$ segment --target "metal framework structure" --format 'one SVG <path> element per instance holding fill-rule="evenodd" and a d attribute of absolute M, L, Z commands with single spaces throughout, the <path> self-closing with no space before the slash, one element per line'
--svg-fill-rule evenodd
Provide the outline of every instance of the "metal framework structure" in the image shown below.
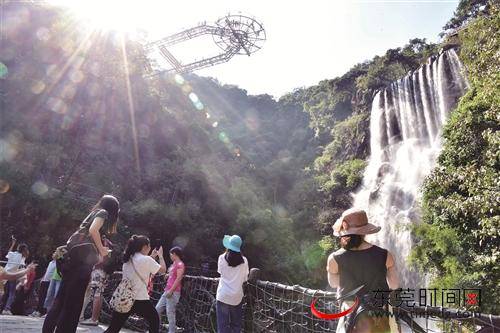
<path fill-rule="evenodd" d="M 171 69 L 161 70 L 154 70 L 155 61 L 149 57 L 148 64 L 148 69 L 151 74 L 168 73 L 185 73 L 222 63 L 229 61 L 232 57 L 238 54 L 245 54 L 249 56 L 260 49 L 266 39 L 266 34 L 262 24 L 252 18 L 242 15 L 228 15 L 221 18 L 212 25 L 205 22 L 197 26 L 174 34 L 157 41 L 152 42 L 145 45 L 145 51 L 149 55 L 157 51 L 172 67 Z M 204 58 L 190 63 L 184 64 L 171 53 L 168 47 L 205 35 L 211 35 L 215 44 L 221 49 L 221 53 L 214 56 Z"/>

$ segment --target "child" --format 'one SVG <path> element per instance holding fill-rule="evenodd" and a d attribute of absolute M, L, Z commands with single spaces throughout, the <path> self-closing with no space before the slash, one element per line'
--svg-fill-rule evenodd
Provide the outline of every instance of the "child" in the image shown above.
<path fill-rule="evenodd" d="M 56 268 L 56 262 L 54 258 L 48 265 L 44 275 L 41 280 L 38 290 L 39 299 L 38 300 L 37 311 L 33 312 L 31 316 L 38 317 L 45 314 L 46 312 L 44 305 L 48 289 L 53 275 Z"/>
<path fill-rule="evenodd" d="M 58 271 L 57 266 L 53 271 L 53 272 L 50 278 L 51 279 L 49 285 L 44 304 L 44 308 L 48 311 L 49 311 L 53 303 L 59 289 L 61 282 L 62 279 Z M 52 257 L 54 262 L 59 258 L 62 256 L 61 247 L 58 247 L 55 252 L 54 252 Z"/>

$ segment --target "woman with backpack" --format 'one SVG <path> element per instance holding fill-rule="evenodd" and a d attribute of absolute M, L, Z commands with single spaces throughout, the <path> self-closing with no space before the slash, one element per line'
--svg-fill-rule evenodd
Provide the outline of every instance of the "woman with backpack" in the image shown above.
<path fill-rule="evenodd" d="M 216 297 L 217 333 L 230 333 L 241 332 L 242 326 L 242 302 L 244 294 L 243 289 L 243 283 L 248 280 L 249 268 L 247 258 L 241 254 L 242 239 L 237 235 L 230 236 L 226 235 L 223 240 L 223 245 L 227 251 L 218 257 L 218 272 L 220 276 L 219 284 L 217 290 Z"/>
<path fill-rule="evenodd" d="M 159 316 L 153 304 L 150 299 L 147 287 L 150 276 L 159 273 L 166 273 L 166 265 L 163 256 L 163 251 L 162 247 L 153 250 L 150 256 L 148 256 L 151 250 L 150 241 L 147 236 L 139 235 L 134 235 L 129 240 L 124 254 L 122 272 L 122 282 L 130 283 L 131 290 L 124 293 L 113 297 L 130 304 L 131 302 L 131 308 L 127 312 L 122 312 L 125 306 L 122 303 L 119 310 L 113 303 L 113 298 L 111 304 L 114 309 L 110 325 L 104 333 L 118 333 L 130 315 L 135 313 L 141 316 L 148 322 L 149 332 L 154 333 L 159 333 Z M 155 257 L 159 257 L 159 263 L 156 262 Z M 119 284 L 115 293 L 121 288 Z M 132 297 L 132 300 L 125 298 Z"/>
<path fill-rule="evenodd" d="M 110 249 L 102 245 L 101 234 L 111 234 L 116 233 L 119 211 L 119 203 L 115 196 L 109 195 L 104 195 L 94 207 L 75 233 L 69 239 L 66 246 L 67 252 L 62 262 L 58 262 L 57 268 L 62 277 L 62 282 L 53 305 L 47 315 L 43 325 L 43 333 L 66 333 L 72 333 L 76 331 L 87 286 L 90 280 L 93 266 L 109 254 Z"/>

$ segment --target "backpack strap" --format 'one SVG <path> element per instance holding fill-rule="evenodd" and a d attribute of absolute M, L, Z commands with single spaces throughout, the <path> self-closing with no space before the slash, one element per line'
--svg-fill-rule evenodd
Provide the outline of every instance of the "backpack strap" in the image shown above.
<path fill-rule="evenodd" d="M 146 283 L 146 282 L 142 277 L 137 270 L 135 266 L 132 258 L 130 258 L 130 260 L 132 264 L 132 266 L 136 274 L 145 285 L 147 289 L 148 287 L 148 283 Z"/>

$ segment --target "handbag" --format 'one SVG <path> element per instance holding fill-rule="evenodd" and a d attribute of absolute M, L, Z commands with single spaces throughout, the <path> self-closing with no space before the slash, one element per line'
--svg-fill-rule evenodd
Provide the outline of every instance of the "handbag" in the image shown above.
<path fill-rule="evenodd" d="M 119 284 L 113 293 L 112 297 L 110 301 L 110 305 L 113 310 L 119 313 L 126 313 L 130 312 L 135 300 L 135 296 L 133 290 L 133 283 L 130 279 L 126 278 L 122 278 Z M 132 259 L 130 259 L 134 270 L 136 274 L 140 279 L 147 287 L 147 284 L 141 276 L 136 269 Z"/>

